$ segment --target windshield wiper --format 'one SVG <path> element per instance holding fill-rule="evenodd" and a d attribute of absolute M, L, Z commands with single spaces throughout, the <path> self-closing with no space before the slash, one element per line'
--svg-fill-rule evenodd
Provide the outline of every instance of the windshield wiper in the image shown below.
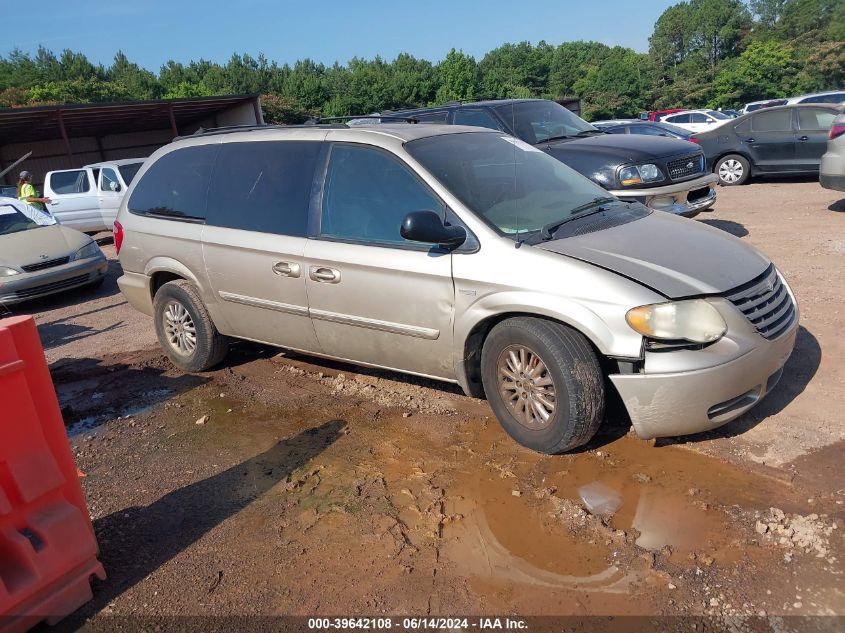
<path fill-rule="evenodd" d="M 578 206 L 571 210 L 569 217 L 549 223 L 543 226 L 540 232 L 540 237 L 543 242 L 552 238 L 554 233 L 563 225 L 571 221 L 599 213 L 607 210 L 603 205 L 610 202 L 615 202 L 617 198 L 609 197 L 598 197 L 588 202 Z M 590 209 L 595 209 L 585 213 L 578 213 Z"/>
<path fill-rule="evenodd" d="M 570 138 L 576 138 L 572 135 L 567 134 L 563 135 L 551 136 L 541 140 L 534 144 L 539 144 L 557 140 L 569 139 Z"/>
<path fill-rule="evenodd" d="M 605 134 L 606 132 L 602 130 L 596 129 L 586 129 L 588 130 L 583 130 L 577 133 L 576 136 L 583 136 L 591 134 Z"/>

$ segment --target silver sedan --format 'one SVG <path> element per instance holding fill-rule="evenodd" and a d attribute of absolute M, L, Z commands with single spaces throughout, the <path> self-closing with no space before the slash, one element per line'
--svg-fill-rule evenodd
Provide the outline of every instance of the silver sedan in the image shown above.
<path fill-rule="evenodd" d="M 58 224 L 43 225 L 16 200 L 8 198 L 0 198 L 0 313 L 2 307 L 78 287 L 101 282 L 107 273 L 107 262 L 97 243 L 85 234 Z"/>

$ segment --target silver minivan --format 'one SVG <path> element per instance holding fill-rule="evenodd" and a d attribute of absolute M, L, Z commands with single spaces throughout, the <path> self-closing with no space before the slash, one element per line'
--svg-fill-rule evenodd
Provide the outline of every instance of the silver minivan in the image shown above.
<path fill-rule="evenodd" d="M 609 391 L 618 391 L 637 434 L 644 438 L 687 434 L 715 428 L 750 409 L 774 387 L 792 350 L 798 327 L 798 308 L 789 286 L 766 255 L 718 229 L 619 200 L 551 156 L 501 132 L 473 127 L 401 124 L 267 127 L 202 133 L 162 147 L 146 162 L 121 205 L 114 234 L 124 274 L 117 282 L 130 304 L 153 318 L 160 344 L 173 362 L 186 371 L 203 371 L 224 360 L 230 337 L 257 341 L 311 354 L 458 383 L 467 394 L 486 398 L 505 430 L 523 445 L 547 453 L 563 452 L 588 442 L 601 424 Z"/>

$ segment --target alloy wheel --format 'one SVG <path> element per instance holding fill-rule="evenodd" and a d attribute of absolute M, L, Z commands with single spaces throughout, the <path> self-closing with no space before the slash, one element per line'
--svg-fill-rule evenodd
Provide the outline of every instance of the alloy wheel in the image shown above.
<path fill-rule="evenodd" d="M 163 313 L 163 322 L 166 339 L 174 351 L 185 356 L 189 356 L 196 350 L 197 341 L 196 328 L 188 310 L 178 301 L 170 301 L 166 306 Z"/>
<path fill-rule="evenodd" d="M 497 368 L 500 396 L 514 419 L 522 425 L 533 430 L 539 430 L 549 426 L 556 407 L 556 392 L 553 379 L 545 363 L 534 351 L 522 345 L 512 345 L 502 350 L 497 362 Z"/>

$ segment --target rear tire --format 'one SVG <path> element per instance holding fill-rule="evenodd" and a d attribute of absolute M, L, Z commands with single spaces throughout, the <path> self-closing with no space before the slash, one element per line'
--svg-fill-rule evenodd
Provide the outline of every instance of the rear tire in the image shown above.
<path fill-rule="evenodd" d="M 726 186 L 735 186 L 744 184 L 750 176 L 750 162 L 744 157 L 737 154 L 730 154 L 723 157 L 717 161 L 714 170 L 719 180 L 719 184 Z"/>
<path fill-rule="evenodd" d="M 187 280 L 176 280 L 163 284 L 157 291 L 154 298 L 154 316 L 156 333 L 161 346 L 174 365 L 187 372 L 199 372 L 204 371 L 220 363 L 228 353 L 228 339 L 218 332 L 205 307 L 196 288 Z"/>
<path fill-rule="evenodd" d="M 483 345 L 481 364 L 482 381 L 489 404 L 506 432 L 519 443 L 536 451 L 549 454 L 562 453 L 587 443 L 595 434 L 603 418 L 605 401 L 604 382 L 598 360 L 586 338 L 578 332 L 562 324 L 533 317 L 515 317 L 497 324 L 488 335 Z"/>

